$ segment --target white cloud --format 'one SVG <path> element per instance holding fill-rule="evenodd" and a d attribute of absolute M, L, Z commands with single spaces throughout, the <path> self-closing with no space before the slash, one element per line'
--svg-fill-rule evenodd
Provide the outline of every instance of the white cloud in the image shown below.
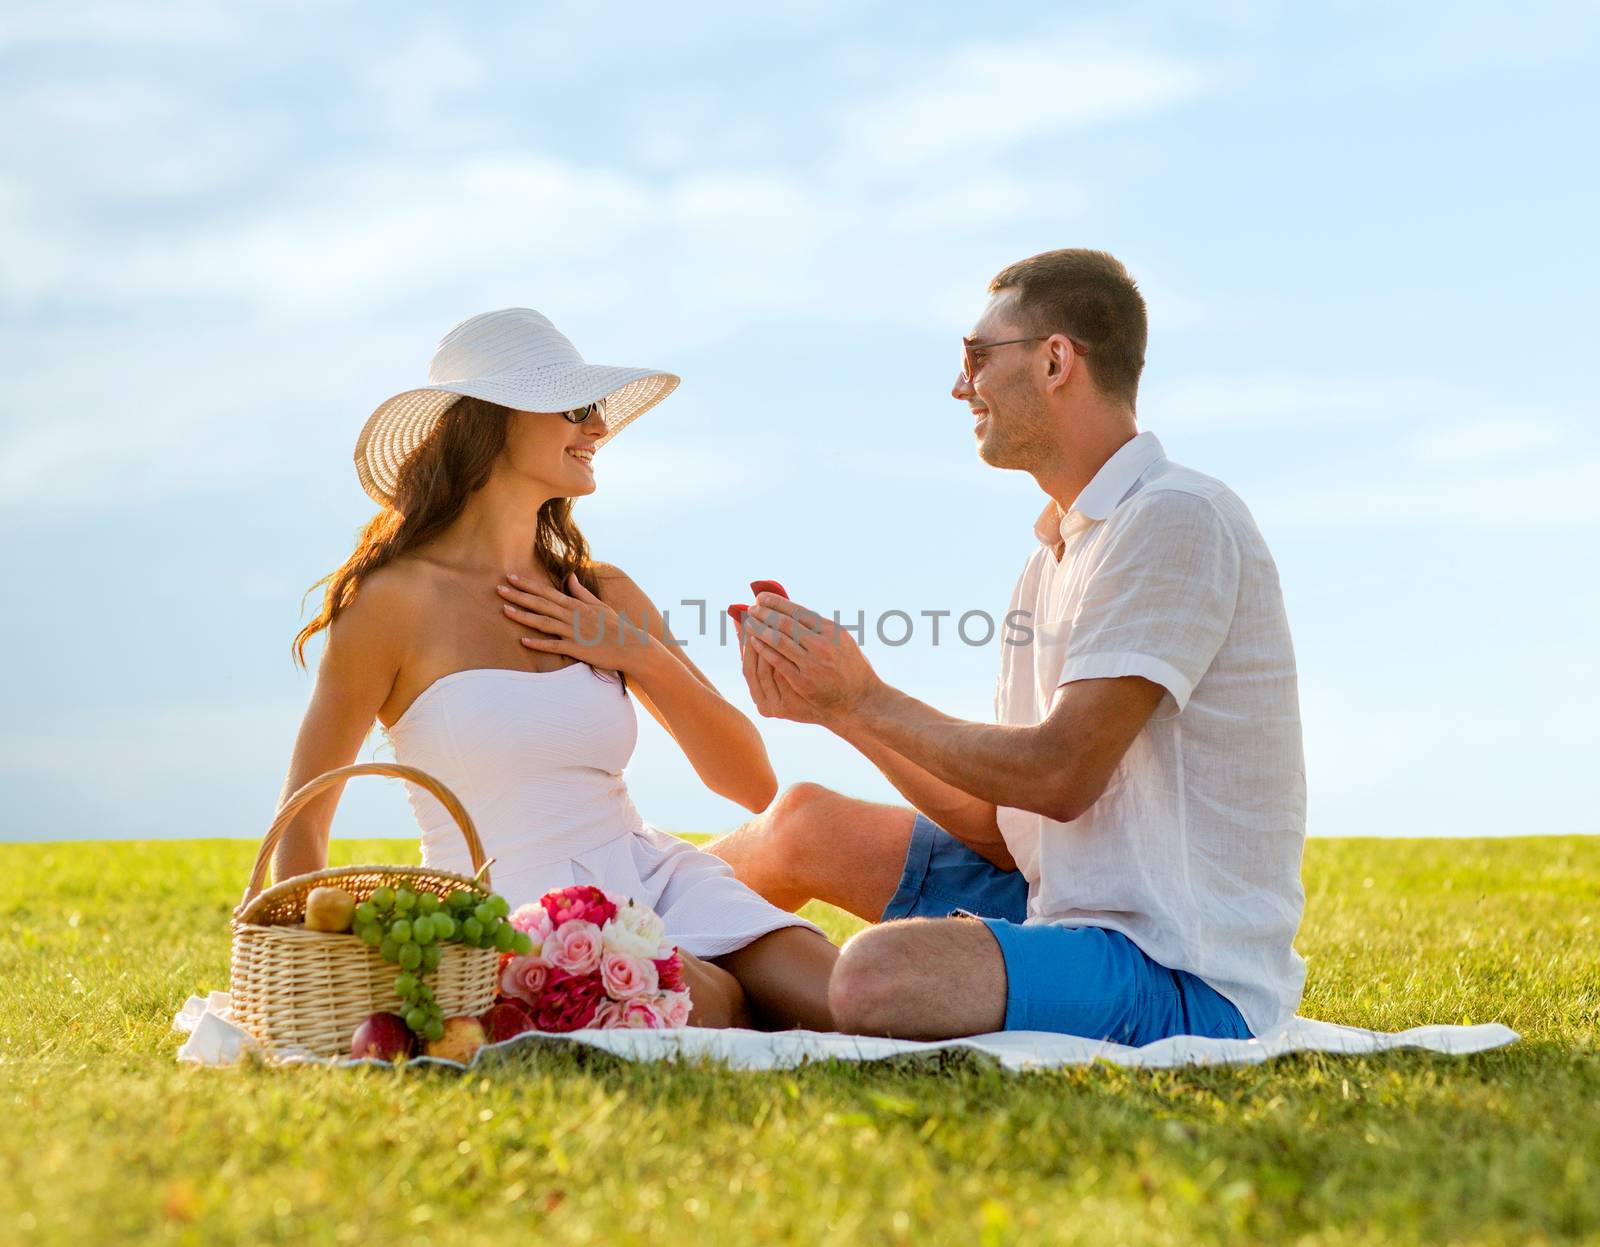
<path fill-rule="evenodd" d="M 1250 428 L 1265 425 L 1339 424 L 1402 417 L 1407 425 L 1456 411 L 1465 395 L 1426 378 L 1381 378 L 1321 377 L 1285 374 L 1281 375 L 1193 376 L 1158 382 L 1141 395 L 1140 409 L 1164 425 L 1182 425 L 1210 429 Z"/>
<path fill-rule="evenodd" d="M 1584 527 L 1600 524 L 1600 456 L 1586 454 L 1552 465 L 1446 479 L 1422 477 L 1299 488 L 1292 494 L 1268 495 L 1252 506 L 1266 527 L 1289 525 L 1350 527 L 1366 524 L 1421 524 L 1498 528 Z"/>
<path fill-rule="evenodd" d="M 433 24 L 408 34 L 407 40 L 392 52 L 376 56 L 362 66 L 361 77 L 380 104 L 387 126 L 414 148 L 491 139 L 500 128 L 484 114 L 446 116 L 447 100 L 484 84 L 488 76 L 485 63 L 449 30 Z"/>
<path fill-rule="evenodd" d="M 1253 494 L 1252 507 L 1267 525 L 1340 526 L 1367 523 L 1415 522 L 1530 527 L 1600 523 L 1600 460 L 1587 440 L 1574 440 L 1557 418 L 1535 415 L 1475 390 L 1422 377 L 1331 377 L 1269 375 L 1183 378 L 1158 383 L 1140 400 L 1141 415 L 1156 427 L 1219 433 L 1262 429 L 1339 430 L 1342 426 L 1363 425 L 1368 458 L 1353 465 L 1348 480 L 1298 478 L 1292 488 Z M 1568 442 L 1558 463 L 1547 453 L 1537 463 L 1506 463 L 1559 445 Z M 1372 438 L 1372 425 L 1394 434 Z"/>
<path fill-rule="evenodd" d="M 1405 454 L 1427 465 L 1467 463 L 1547 448 L 1562 438 L 1564 424 L 1552 415 L 1531 413 L 1525 406 L 1475 389 L 1421 375 L 1379 376 L 1268 374 L 1162 376 L 1148 377 L 1140 396 L 1140 411 L 1161 424 L 1213 431 L 1336 426 L 1380 422 L 1411 436 Z"/>
<path fill-rule="evenodd" d="M 1418 461 L 1427 465 L 1448 465 L 1502 459 L 1552 447 L 1561 439 L 1562 431 L 1555 422 L 1541 417 L 1480 419 L 1425 434 L 1414 440 L 1413 452 Z"/>
<path fill-rule="evenodd" d="M 398 33 L 357 78 L 354 98 L 404 143 L 360 145 L 349 159 L 320 162 L 287 141 L 282 110 L 209 106 L 205 79 L 142 73 L 44 79 L 0 90 L 0 109 L 37 119 L 0 139 L 16 173 L 0 183 L 0 307 L 20 320 L 41 309 L 93 309 L 96 329 L 74 328 L 72 315 L 21 332 L 10 345 L 10 415 L 0 414 L 0 506 L 31 523 L 223 481 L 320 452 L 331 411 L 354 421 L 373 396 L 415 382 L 443 328 L 482 307 L 532 303 L 551 311 L 597 359 L 616 336 L 618 362 L 652 363 L 768 324 L 825 323 L 832 329 L 950 329 L 965 323 L 993 266 L 994 235 L 1084 212 L 1085 190 L 1052 170 L 995 170 L 981 181 L 955 182 L 938 169 L 883 175 L 862 165 L 858 126 L 824 148 L 771 168 L 760 161 L 770 138 L 760 117 L 726 116 L 725 99 L 701 87 L 664 99 L 639 130 L 644 147 L 680 157 L 666 165 L 621 163 L 607 153 L 583 162 L 507 142 L 481 89 L 490 80 L 483 54 L 439 24 Z M 902 79 L 886 91 L 865 78 L 841 109 L 886 143 L 897 126 L 944 125 L 940 92 L 994 93 L 988 108 L 1008 118 L 989 145 L 1157 108 L 1196 88 L 1201 76 L 1179 63 L 1097 45 L 1060 54 L 1019 39 Z M 173 9 L 167 34 L 196 40 L 234 37 L 227 23 L 206 26 L 202 9 Z M 109 9 L 95 9 L 83 38 L 134 39 Z M 624 484 L 643 505 L 685 477 L 678 472 Z M 49 27 L 40 8 L 12 36 L 64 39 L 71 23 Z M 928 154 L 963 141 L 961 125 L 916 140 Z M 152 204 L 130 225 L 128 203 Z"/>
<path fill-rule="evenodd" d="M 0 50 L 56 44 L 219 44 L 236 42 L 244 32 L 239 5 L 218 5 L 202 0 L 83 0 L 65 5 L 56 0 L 9 0 L 0 13 Z"/>
<path fill-rule="evenodd" d="M 1101 123 L 1145 115 L 1188 98 L 1205 87 L 1207 78 L 1195 65 L 1169 57 L 1125 50 L 1094 39 L 1053 47 L 1032 37 L 1007 43 L 988 43 L 941 57 L 914 77 L 874 98 L 845 106 L 839 115 L 843 149 L 866 164 L 895 167 L 946 160 L 953 179 L 959 169 L 962 179 L 994 149 Z"/>
<path fill-rule="evenodd" d="M 240 705 L 230 700 L 222 703 L 192 703 L 136 707 L 113 718 L 74 719 L 70 722 L 30 724 L 29 730 L 0 737 L 1 770 L 8 776 L 33 780 L 86 781 L 114 787 L 137 786 L 154 779 L 168 784 L 202 773 L 213 778 L 260 776 L 262 756 L 274 756 L 287 763 L 297 720 L 305 707 L 285 703 Z"/>
<path fill-rule="evenodd" d="M 1363 60 L 1384 82 L 1413 87 L 1420 83 L 1492 69 L 1523 70 L 1579 61 L 1591 55 L 1600 37 L 1600 17 L 1592 4 L 1568 4 L 1512 6 L 1478 0 L 1444 6 L 1382 6 L 1372 19 L 1358 26 L 1370 42 L 1343 69 L 1364 69 Z"/>

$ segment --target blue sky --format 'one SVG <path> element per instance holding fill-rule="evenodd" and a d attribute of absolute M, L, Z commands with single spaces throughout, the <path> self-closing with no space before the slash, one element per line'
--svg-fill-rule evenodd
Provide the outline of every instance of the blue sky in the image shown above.
<path fill-rule="evenodd" d="M 0 513 L 11 593 L 0 624 L 6 838 L 261 835 L 270 819 L 311 682 L 288 658 L 306 587 L 342 560 L 370 510 L 349 458 L 359 426 L 380 399 L 420 382 L 435 341 L 465 315 L 510 304 L 541 308 L 596 362 L 664 366 L 684 376 L 682 390 L 607 447 L 578 515 L 598 555 L 627 569 L 690 636 L 692 656 L 747 710 L 733 649 L 694 635 L 683 599 L 747 600 L 749 578 L 769 575 L 821 610 L 1003 610 L 1043 498 L 1030 478 L 984 467 L 948 385 L 991 273 L 1050 246 L 1101 246 L 1123 258 L 1148 294 L 1153 328 L 1139 415 L 1176 459 L 1231 483 L 1253 510 L 1278 560 L 1298 652 L 1313 834 L 1489 834 L 1600 831 L 1595 780 L 1600 439 L 1593 417 L 1600 180 L 1592 155 L 1598 18 L 1594 6 L 1213 4 L 1072 6 L 568 5 L 28 4 L 0 12 Z M 953 714 L 989 719 L 998 646 L 930 645 L 925 629 L 906 646 L 867 649 L 888 679 Z M 741 811 L 705 791 L 644 715 L 630 783 L 645 818 L 673 830 L 725 830 Z M 817 728 L 762 722 L 778 775 L 890 800 L 872 768 Z M 407 834 L 413 827 L 399 784 L 374 780 L 348 787 L 336 834 Z M 376 732 L 361 756 L 389 756 Z"/>

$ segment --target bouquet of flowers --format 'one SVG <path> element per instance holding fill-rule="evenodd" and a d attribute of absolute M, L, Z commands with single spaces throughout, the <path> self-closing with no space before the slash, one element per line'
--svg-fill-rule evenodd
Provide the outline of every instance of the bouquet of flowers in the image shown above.
<path fill-rule="evenodd" d="M 501 958 L 498 1011 L 507 1006 L 520 1010 L 527 1020 L 527 1028 L 548 1032 L 567 1032 L 587 1028 L 678 1028 L 687 1024 L 691 1006 L 678 949 L 665 942 L 665 924 L 651 909 L 610 895 L 600 888 L 580 885 L 549 892 L 539 902 L 522 906 L 509 916 L 512 927 L 528 936 L 532 946 L 528 954 L 507 954 Z"/>

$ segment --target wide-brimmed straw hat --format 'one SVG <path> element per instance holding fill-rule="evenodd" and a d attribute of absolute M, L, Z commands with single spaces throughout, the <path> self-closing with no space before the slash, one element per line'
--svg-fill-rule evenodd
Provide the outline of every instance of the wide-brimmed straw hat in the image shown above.
<path fill-rule="evenodd" d="M 589 365 L 573 345 L 543 314 L 529 308 L 511 308 L 476 315 L 457 325 L 441 341 L 429 365 L 427 386 L 397 394 L 380 405 L 369 417 L 358 438 L 354 458 L 362 488 L 377 502 L 391 504 L 402 466 L 429 435 L 445 411 L 461 396 L 471 396 L 521 411 L 556 412 L 575 410 L 605 398 L 608 432 L 596 445 L 604 445 L 631 421 L 670 394 L 681 381 L 677 375 L 653 369 Z"/>

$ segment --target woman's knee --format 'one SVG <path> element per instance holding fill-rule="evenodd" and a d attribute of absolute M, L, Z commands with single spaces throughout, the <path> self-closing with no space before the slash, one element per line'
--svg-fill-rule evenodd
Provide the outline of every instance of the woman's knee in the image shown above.
<path fill-rule="evenodd" d="M 737 978 L 724 967 L 684 953 L 683 957 L 686 985 L 690 991 L 691 1011 L 689 1025 L 712 1028 L 745 1027 L 750 1025 L 749 1003 L 743 988 Z"/>

